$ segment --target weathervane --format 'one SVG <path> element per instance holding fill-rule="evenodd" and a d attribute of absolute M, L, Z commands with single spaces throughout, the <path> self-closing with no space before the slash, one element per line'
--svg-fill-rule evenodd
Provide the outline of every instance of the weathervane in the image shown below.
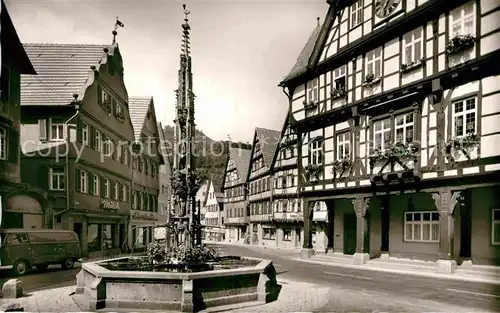
<path fill-rule="evenodd" d="M 112 33 L 113 35 L 113 44 L 117 43 L 116 42 L 116 38 L 117 32 L 118 27 L 124 27 L 124 24 L 120 21 L 118 15 L 116 18 L 116 21 L 114 25 L 114 29 Z"/>

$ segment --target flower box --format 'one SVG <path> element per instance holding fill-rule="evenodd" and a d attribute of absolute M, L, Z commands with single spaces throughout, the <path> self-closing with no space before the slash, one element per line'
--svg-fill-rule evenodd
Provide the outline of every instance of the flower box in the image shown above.
<path fill-rule="evenodd" d="M 338 89 L 336 88 L 333 89 L 330 94 L 331 94 L 332 99 L 336 99 L 343 98 L 346 96 L 346 90 L 345 86 L 343 87 Z"/>
<path fill-rule="evenodd" d="M 316 178 L 318 181 L 320 177 L 319 177 L 323 170 L 323 165 L 316 164 L 312 164 L 305 167 L 305 172 L 307 179 Z"/>
<path fill-rule="evenodd" d="M 370 168 L 373 168 L 378 163 L 384 161 L 393 161 L 396 159 L 401 160 L 405 160 L 412 159 L 416 161 L 418 158 L 420 147 L 417 142 L 405 143 L 398 142 L 393 144 L 387 149 L 383 151 L 379 149 L 375 149 L 371 151 L 369 158 Z"/>
<path fill-rule="evenodd" d="M 450 55 L 456 54 L 465 50 L 471 49 L 475 44 L 476 39 L 474 36 L 470 35 L 456 35 L 456 36 L 450 39 L 446 46 L 446 52 L 449 56 Z"/>
<path fill-rule="evenodd" d="M 342 177 L 343 174 L 347 172 L 351 173 L 353 163 L 349 156 L 347 156 L 340 160 L 335 160 L 333 164 L 332 172 L 335 178 L 339 177 L 338 178 Z"/>
<path fill-rule="evenodd" d="M 372 87 L 377 84 L 381 81 L 380 77 L 375 78 L 374 74 L 367 74 L 365 78 L 365 82 L 361 85 L 364 87 Z"/>
<path fill-rule="evenodd" d="M 318 104 L 317 102 L 312 101 L 306 102 L 308 101 L 303 101 L 304 108 L 307 110 L 316 108 Z"/>
<path fill-rule="evenodd" d="M 401 72 L 402 73 L 406 73 L 412 71 L 425 65 L 425 61 L 424 59 L 420 59 L 420 60 L 413 61 L 405 64 L 401 64 L 400 68 Z"/>

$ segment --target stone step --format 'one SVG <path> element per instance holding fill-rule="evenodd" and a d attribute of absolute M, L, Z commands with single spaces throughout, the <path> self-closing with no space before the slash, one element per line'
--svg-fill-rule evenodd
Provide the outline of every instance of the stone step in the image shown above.
<path fill-rule="evenodd" d="M 353 263 L 353 259 L 352 255 L 334 254 L 315 254 L 315 255 L 311 257 L 311 260 L 323 261 L 327 262 L 336 263 L 347 264 L 351 264 Z"/>
<path fill-rule="evenodd" d="M 401 262 L 389 260 L 380 260 L 374 259 L 376 260 L 371 260 L 364 266 L 371 267 L 375 267 L 406 270 L 411 270 L 426 271 L 435 272 L 437 268 L 436 264 L 429 262 L 428 264 L 424 264 L 416 262 L 415 263 L 409 262 Z"/>
<path fill-rule="evenodd" d="M 407 265 L 428 266 L 436 266 L 436 262 L 432 261 L 417 260 L 401 258 L 391 257 L 383 257 L 379 258 L 375 258 L 370 260 L 370 262 L 381 262 L 395 264 Z"/>

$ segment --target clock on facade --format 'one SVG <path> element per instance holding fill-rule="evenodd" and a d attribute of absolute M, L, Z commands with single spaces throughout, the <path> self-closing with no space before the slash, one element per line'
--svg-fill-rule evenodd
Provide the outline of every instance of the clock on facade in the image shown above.
<path fill-rule="evenodd" d="M 380 18 L 384 18 L 391 14 L 391 13 L 395 11 L 401 1 L 402 0 L 376 0 L 375 3 L 375 12 L 376 16 Z"/>

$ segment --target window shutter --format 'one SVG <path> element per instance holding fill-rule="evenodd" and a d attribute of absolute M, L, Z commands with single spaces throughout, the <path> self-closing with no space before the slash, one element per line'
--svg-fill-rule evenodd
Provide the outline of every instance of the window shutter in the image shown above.
<path fill-rule="evenodd" d="M 101 197 L 102 197 L 106 196 L 105 189 L 106 191 L 105 184 L 105 179 L 104 177 L 100 177 L 100 193 Z M 108 183 L 109 185 L 109 182 Z"/>
<path fill-rule="evenodd" d="M 77 121 L 77 140 L 78 142 L 82 142 L 82 122 L 81 118 L 78 118 Z"/>
<path fill-rule="evenodd" d="M 103 102 L 101 101 L 103 101 L 102 96 L 102 89 L 100 85 L 98 85 L 97 88 L 98 96 L 97 94 L 98 104 L 101 105 L 102 105 Z"/>
<path fill-rule="evenodd" d="M 47 120 L 45 119 L 40 119 L 38 120 L 39 128 L 39 140 L 41 141 L 45 141 L 48 139 L 47 136 Z"/>
<path fill-rule="evenodd" d="M 20 145 L 19 144 L 19 134 L 15 129 L 11 128 L 10 127 L 8 134 L 9 134 L 8 143 L 8 158 L 11 163 L 18 164 L 19 154 Z"/>
<path fill-rule="evenodd" d="M 77 192 L 81 191 L 81 171 L 78 167 L 75 172 L 75 188 Z"/>
<path fill-rule="evenodd" d="M 38 169 L 36 174 L 37 178 L 37 182 L 38 186 L 39 187 L 45 190 L 49 189 L 49 167 L 46 165 L 41 165 L 37 167 L 39 168 Z"/>
<path fill-rule="evenodd" d="M 88 190 L 89 194 L 94 194 L 94 186 L 93 182 L 94 174 L 92 173 L 88 173 L 88 183 L 87 181 L 88 185 Z"/>
<path fill-rule="evenodd" d="M 89 141 L 90 145 L 94 150 L 95 148 L 95 129 L 94 127 L 89 125 Z"/>

